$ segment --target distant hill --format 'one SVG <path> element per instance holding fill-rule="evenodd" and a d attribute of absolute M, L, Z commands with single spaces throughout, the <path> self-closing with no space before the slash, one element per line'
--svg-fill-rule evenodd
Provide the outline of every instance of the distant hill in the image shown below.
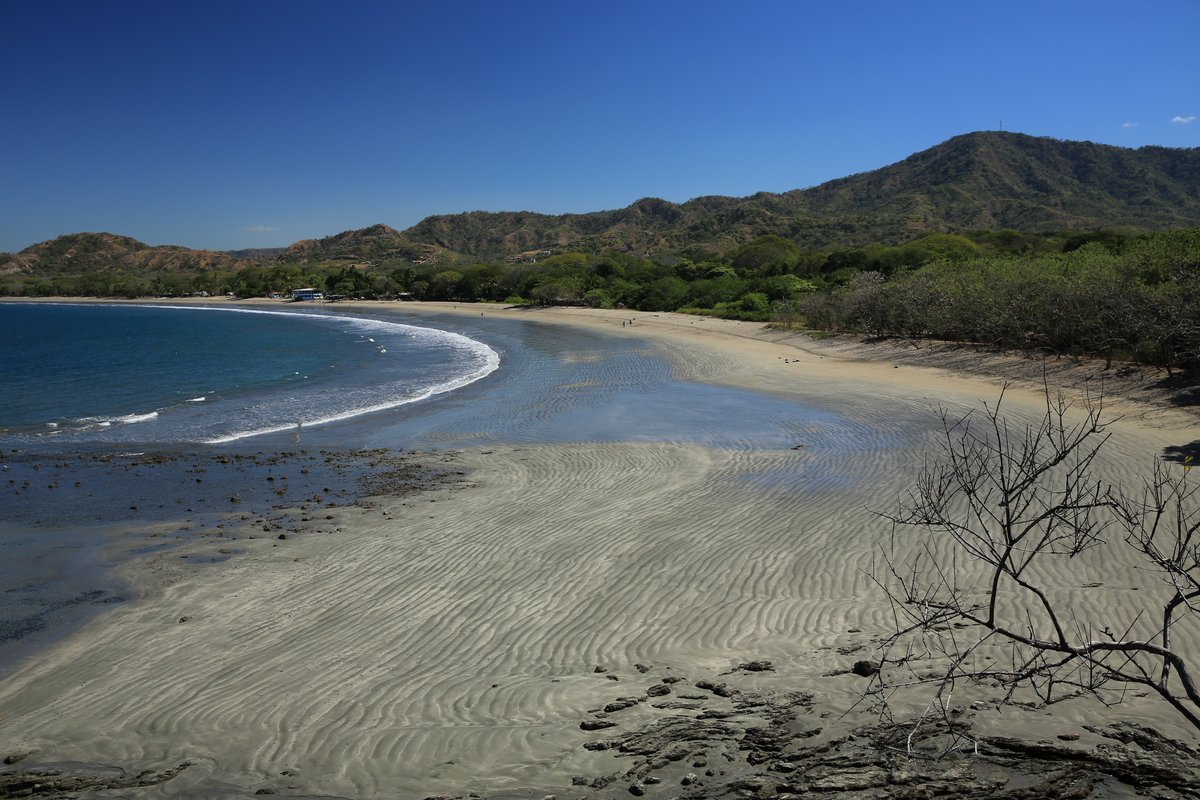
<path fill-rule="evenodd" d="M 278 260 L 285 262 L 338 260 L 362 263 L 378 262 L 387 259 L 417 260 L 430 251 L 429 246 L 415 242 L 409 237 L 384 224 L 377 224 L 361 229 L 348 231 L 320 239 L 301 240 L 288 247 L 278 256 Z"/>
<path fill-rule="evenodd" d="M 962 135 L 882 169 L 829 182 L 808 190 L 787 193 L 804 202 L 812 215 L 828 218 L 852 215 L 873 217 L 867 230 L 892 233 L 899 227 L 960 230 L 1009 228 L 1028 231 L 1063 230 L 1118 226 L 1155 230 L 1193 226 L 1200 223 L 1200 148 L 1180 149 L 1147 146 L 1136 150 L 1086 142 L 1063 141 L 1012 133 L 987 132 Z"/>
<path fill-rule="evenodd" d="M 784 236 L 807 248 L 900 242 L 928 232 L 1010 228 L 1024 231 L 1079 230 L 1114 227 L 1154 230 L 1200 225 L 1200 149 L 1126 148 L 1000 132 L 978 132 L 960 136 L 881 169 L 782 194 L 762 193 L 742 198 L 705 196 L 680 204 L 648 197 L 622 210 L 556 216 L 506 212 L 431 216 L 402 234 L 406 237 L 481 258 L 497 258 L 540 247 L 662 252 L 697 246 L 724 251 L 767 233 Z"/>
<path fill-rule="evenodd" d="M 1030 232 L 1112 228 L 1158 230 L 1200 225 L 1200 149 L 1149 147 L 1134 149 L 1000 132 L 978 132 L 958 136 L 889 166 L 800 190 L 743 197 L 702 196 L 681 204 L 645 197 L 622 209 L 579 214 L 549 215 L 527 212 L 475 212 L 432 216 L 402 232 L 381 224 L 320 239 L 300 241 L 283 250 L 222 253 L 150 246 L 113 234 L 75 234 L 36 245 L 14 255 L 0 255 L 0 273 L 20 271 L 46 275 L 119 268 L 147 272 L 243 266 L 245 256 L 263 262 L 328 262 L 372 264 L 390 260 L 431 264 L 460 257 L 485 260 L 502 259 L 545 250 L 617 251 L 657 255 L 682 252 L 727 252 L 759 236 L 774 234 L 793 240 L 804 249 L 855 247 L 873 243 L 896 244 L 926 233 L 1006 228 Z"/>
<path fill-rule="evenodd" d="M 78 233 L 63 236 L 31 246 L 15 254 L 0 255 L 0 275 L 16 272 L 26 272 L 45 277 L 59 275 L 117 271 L 138 273 L 189 272 L 211 269 L 233 269 L 241 264 L 236 258 L 227 254 L 168 245 L 152 247 L 132 238 L 108 233 Z"/>
<path fill-rule="evenodd" d="M 288 249 L 284 247 L 276 247 L 272 248 L 248 248 L 232 250 L 219 251 L 221 254 L 228 255 L 236 259 L 247 261 L 263 261 L 273 259 Z"/>

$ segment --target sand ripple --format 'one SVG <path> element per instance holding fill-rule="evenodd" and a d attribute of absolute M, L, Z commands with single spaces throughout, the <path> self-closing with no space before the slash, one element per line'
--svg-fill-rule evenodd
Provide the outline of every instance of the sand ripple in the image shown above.
<path fill-rule="evenodd" d="M 603 771 L 611 757 L 584 751 L 578 721 L 617 692 L 637 693 L 655 681 L 633 665 L 686 675 L 723 670 L 742 661 L 765 657 L 814 677 L 847 663 L 836 651 L 851 627 L 887 631 L 889 611 L 865 576 L 889 530 L 871 510 L 888 507 L 919 465 L 934 419 L 927 407 L 928 386 L 899 387 L 883 400 L 850 381 L 834 399 L 831 376 L 818 372 L 771 383 L 765 366 L 755 379 L 779 397 L 820 396 L 841 413 L 795 423 L 799 450 L 636 442 L 470 448 L 456 456 L 478 486 L 386 501 L 382 507 L 339 510 L 344 533 L 250 542 L 249 553 L 187 582 L 162 585 L 147 579 L 145 601 L 122 608 L 18 671 L 0 688 L 0 736 L 24 747 L 51 750 L 59 757 L 120 763 L 197 761 L 203 765 L 175 789 L 215 797 L 219 785 L 270 786 L 288 769 L 306 792 L 365 797 L 400 797 L 529 786 L 563 790 L 572 774 Z M 565 415 L 597 390 L 577 369 L 595 363 L 584 353 L 565 353 L 560 393 L 526 414 Z M 1115 588 L 1082 615 L 1109 613 L 1131 587 L 1129 563 L 1099 560 L 1086 566 Z M 1128 479 L 1132 464 L 1150 461 L 1144 438 L 1115 438 L 1106 470 Z M 692 370 L 731 375 L 746 366 L 727 354 L 688 350 Z M 1068 599 L 1081 580 L 1065 569 L 1053 577 Z"/>

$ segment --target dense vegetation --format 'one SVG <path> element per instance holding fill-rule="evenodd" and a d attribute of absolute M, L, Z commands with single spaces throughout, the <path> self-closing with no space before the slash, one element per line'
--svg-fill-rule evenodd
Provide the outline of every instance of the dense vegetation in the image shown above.
<path fill-rule="evenodd" d="M 917 337 L 969 342 L 1057 354 L 1100 356 L 1163 366 L 1190 368 L 1200 365 L 1200 228 L 1125 239 L 1106 236 L 1065 252 L 1020 256 L 991 256 L 939 261 L 887 275 L 877 270 L 862 271 L 831 291 L 800 298 L 786 310 L 812 328 L 858 332 L 876 336 Z"/>
<path fill-rule="evenodd" d="M 263 296 L 312 285 L 334 296 L 584 305 L 657 311 L 674 310 L 884 336 L 930 337 L 1071 354 L 1098 354 L 1173 367 L 1195 365 L 1200 356 L 1197 283 L 1200 212 L 1200 149 L 1122 148 L 1001 133 L 963 135 L 885 168 L 799 191 L 742 198 L 701 197 L 680 205 L 652 198 L 615 211 L 553 216 L 519 212 L 481 212 L 429 218 L 404 232 L 380 224 L 275 250 L 220 253 L 146 244 L 113 234 L 72 234 L 0 257 L 0 294 L 35 296 Z"/>
<path fill-rule="evenodd" d="M 1149 234 L 1104 231 L 1058 235 L 979 231 L 969 235 L 931 234 L 898 246 L 803 252 L 793 241 L 764 236 L 721 257 L 646 259 L 623 253 L 561 253 L 530 261 L 413 264 L 405 260 L 367 268 L 335 262 L 250 264 L 241 268 L 164 273 L 148 278 L 117 270 L 32 278 L 14 272 L 0 281 L 4 293 L 25 295 L 178 296 L 205 291 L 212 295 L 261 296 L 312 285 L 338 296 L 578 305 L 657 311 L 679 311 L 878 336 L 925 337 L 1063 354 L 1096 355 L 1169 367 L 1191 367 L 1200 363 L 1200 228 Z"/>
<path fill-rule="evenodd" d="M 889 272 L 939 259 L 972 256 L 985 252 L 1058 250 L 1066 240 L 1063 236 L 980 232 L 970 237 L 945 234 L 926 235 L 900 246 L 804 252 L 794 242 L 775 236 L 763 236 L 724 255 L 694 247 L 685 254 L 646 259 L 626 253 L 541 252 L 527 258 L 485 262 L 462 259 L 409 259 L 410 253 L 384 255 L 376 262 L 351 262 L 343 257 L 314 261 L 295 256 L 311 245 L 303 242 L 271 261 L 224 264 L 212 268 L 192 267 L 146 275 L 125 267 L 119 259 L 75 273 L 62 270 L 39 276 L 14 271 L 0 278 L 0 292 L 11 295 L 44 296 L 178 296 L 204 292 L 242 297 L 263 296 L 301 286 L 315 286 L 335 295 L 375 299 L 408 296 L 418 299 L 585 305 L 658 311 L 690 309 L 739 318 L 768 320 L 772 303 L 796 299 L 799 294 L 841 284 L 865 268 Z M 89 248 L 80 245 L 79 235 L 73 237 L 77 259 L 86 257 Z M 138 255 L 155 250 L 129 239 L 131 251 Z"/>

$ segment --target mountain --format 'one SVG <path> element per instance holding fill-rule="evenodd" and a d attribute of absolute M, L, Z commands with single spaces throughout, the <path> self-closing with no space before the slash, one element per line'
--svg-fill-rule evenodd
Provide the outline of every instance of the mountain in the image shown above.
<path fill-rule="evenodd" d="M 1028 231 L 1094 228 L 1118 225 L 1147 229 L 1159 229 L 1194 226 L 1200 222 L 1200 148 L 1180 149 L 1147 146 L 1136 150 L 1086 142 L 1064 141 L 1012 133 L 985 132 L 962 135 L 882 169 L 828 182 L 812 189 L 794 192 L 814 215 L 831 219 L 846 215 L 871 215 L 874 230 L 903 224 L 957 230 L 1010 228 Z"/>
<path fill-rule="evenodd" d="M 431 216 L 403 232 L 381 224 L 318 239 L 300 241 L 281 251 L 218 253 L 166 246 L 153 248 L 129 238 L 110 234 L 73 234 L 33 246 L 15 255 L 0 255 L 0 273 L 20 271 L 46 275 L 122 269 L 144 272 L 243 267 L 246 254 L 262 262 L 437 263 L 460 257 L 488 260 L 518 257 L 550 250 L 617 251 L 659 255 L 670 253 L 725 253 L 762 235 L 775 234 L 792 240 L 805 249 L 855 247 L 873 243 L 896 244 L 926 233 L 1008 228 L 1030 232 L 1113 228 L 1152 230 L 1200 226 L 1200 149 L 1128 148 L 1002 132 L 978 132 L 961 135 L 889 166 L 804 189 L 777 194 L 764 192 L 747 197 L 702 196 L 681 204 L 646 197 L 623 209 L 577 214 L 549 215 L 530 212 L 474 212 Z"/>
<path fill-rule="evenodd" d="M 361 229 L 347 231 L 320 239 L 301 240 L 288 247 L 278 256 L 278 260 L 285 262 L 342 260 L 348 262 L 369 263 L 391 258 L 416 261 L 429 247 L 414 242 L 391 227 L 384 224 L 377 224 Z"/>
<path fill-rule="evenodd" d="M 152 247 L 130 237 L 106 233 L 78 233 L 63 236 L 31 246 L 15 254 L 0 254 L 0 275 L 23 272 L 46 276 L 100 272 L 131 272 L 138 273 L 191 272 L 210 269 L 233 269 L 240 265 L 233 255 L 169 245 Z"/>
<path fill-rule="evenodd" d="M 242 261 L 264 261 L 273 259 L 286 251 L 286 247 L 275 247 L 271 248 L 246 248 L 233 250 L 219 251 L 221 253 Z"/>
<path fill-rule="evenodd" d="M 1152 230 L 1200 225 L 1200 149 L 1149 147 L 1134 149 L 1000 132 L 978 132 L 959 136 L 882 169 L 824 183 L 816 187 L 777 194 L 765 192 L 742 198 L 707 196 L 677 204 L 654 198 L 642 199 L 622 210 L 552 216 L 523 212 L 478 212 L 428 217 L 401 236 L 479 258 L 497 258 L 539 248 L 556 249 L 661 251 L 700 247 L 724 251 L 762 235 L 775 234 L 792 239 L 805 248 L 864 245 L 872 242 L 897 243 L 927 232 L 1009 228 L 1027 231 L 1083 230 L 1114 226 Z"/>

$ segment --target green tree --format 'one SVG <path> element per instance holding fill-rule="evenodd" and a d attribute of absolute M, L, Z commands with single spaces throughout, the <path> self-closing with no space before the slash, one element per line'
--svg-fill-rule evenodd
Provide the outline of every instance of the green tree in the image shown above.
<path fill-rule="evenodd" d="M 741 274 L 762 276 L 783 274 L 795 267 L 800 259 L 800 249 L 794 242 L 775 235 L 767 235 L 759 238 L 737 250 L 733 255 L 731 261 L 733 267 Z"/>
<path fill-rule="evenodd" d="M 636 307 L 642 310 L 653 311 L 672 311 L 682 306 L 688 295 L 688 283 L 672 275 L 654 280 L 643 287 L 637 298 Z"/>

